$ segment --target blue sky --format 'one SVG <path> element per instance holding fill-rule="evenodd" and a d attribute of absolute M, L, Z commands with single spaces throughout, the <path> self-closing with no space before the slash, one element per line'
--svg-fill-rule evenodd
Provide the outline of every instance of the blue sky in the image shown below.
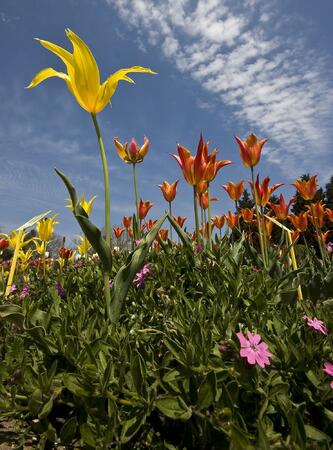
<path fill-rule="evenodd" d="M 117 135 L 122 142 L 135 137 L 140 144 L 146 134 L 151 142 L 150 150 L 143 164 L 138 167 L 139 194 L 142 198 L 154 202 L 150 217 L 158 217 L 166 206 L 157 184 L 180 178 L 178 194 L 174 204 L 174 214 L 192 217 L 192 191 L 182 178 L 179 166 L 168 154 L 176 152 L 176 144 L 180 143 L 195 152 L 201 130 L 211 146 L 220 148 L 219 159 L 231 159 L 235 163 L 221 170 L 212 187 L 212 193 L 220 200 L 213 204 L 213 214 L 226 212 L 233 206 L 220 186 L 228 181 L 248 180 L 250 173 L 242 166 L 233 134 L 244 137 L 252 131 L 263 137 L 269 137 L 259 168 L 262 177 L 269 175 L 274 183 L 283 182 L 287 184 L 279 190 L 287 196 L 294 192 L 289 183 L 305 172 L 317 175 L 322 186 L 333 173 L 333 126 L 333 30 L 330 22 L 333 12 L 333 2 L 329 0 L 211 0 L 60 0 L 1 0 L 0 9 L 0 138 L 2 167 L 0 182 L 0 228 L 5 231 L 20 225 L 33 216 L 50 209 L 60 214 L 57 233 L 70 237 L 78 234 L 79 229 L 69 210 L 65 208 L 67 194 L 61 181 L 52 170 L 54 166 L 66 173 L 80 193 L 85 192 L 86 196 L 98 195 L 91 219 L 100 226 L 103 222 L 103 180 L 98 148 L 90 116 L 77 104 L 60 79 L 50 79 L 31 91 L 24 89 L 38 71 L 46 67 L 63 70 L 61 61 L 32 38 L 38 37 L 71 49 L 64 31 L 68 26 L 89 45 L 98 63 L 103 80 L 118 68 L 140 65 L 153 68 L 159 75 L 135 74 L 136 86 L 121 82 L 112 100 L 112 108 L 108 107 L 98 116 L 106 147 L 111 179 L 111 222 L 120 225 L 122 216 L 132 214 L 134 201 L 131 168 L 120 160 L 113 147 L 113 137 Z"/>

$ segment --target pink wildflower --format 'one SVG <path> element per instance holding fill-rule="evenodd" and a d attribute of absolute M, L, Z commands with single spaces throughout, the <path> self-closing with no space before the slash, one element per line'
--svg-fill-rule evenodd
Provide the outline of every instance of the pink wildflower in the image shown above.
<path fill-rule="evenodd" d="M 327 373 L 328 375 L 333 376 L 333 364 L 329 363 L 330 362 L 325 362 L 324 365 L 323 371 Z M 330 385 L 333 390 L 333 381 L 331 381 Z"/>
<path fill-rule="evenodd" d="M 13 293 L 17 291 L 17 288 L 15 284 L 12 284 L 12 285 L 10 289 L 10 293 Z"/>
<path fill-rule="evenodd" d="M 258 363 L 260 367 L 264 368 L 266 364 L 267 365 L 271 365 L 268 357 L 272 356 L 270 352 L 267 351 L 268 345 L 264 342 L 260 342 L 261 336 L 257 334 L 253 336 L 250 331 L 247 331 L 247 338 L 240 332 L 236 334 L 239 340 L 241 345 L 240 356 L 246 358 L 249 364 L 253 364 Z"/>
<path fill-rule="evenodd" d="M 312 319 L 306 316 L 302 317 L 307 321 L 307 324 L 309 327 L 319 331 L 323 334 L 326 335 L 328 335 L 328 331 L 326 327 L 323 322 L 315 317 Z"/>
<path fill-rule="evenodd" d="M 138 272 L 137 272 L 135 277 L 133 281 L 136 287 L 140 287 L 144 285 L 147 277 L 151 272 L 150 271 L 149 264 L 145 264 L 142 269 Z"/>
<path fill-rule="evenodd" d="M 20 299 L 24 299 L 25 297 L 29 295 L 30 287 L 28 284 L 25 284 L 21 292 L 20 293 L 19 297 Z"/>

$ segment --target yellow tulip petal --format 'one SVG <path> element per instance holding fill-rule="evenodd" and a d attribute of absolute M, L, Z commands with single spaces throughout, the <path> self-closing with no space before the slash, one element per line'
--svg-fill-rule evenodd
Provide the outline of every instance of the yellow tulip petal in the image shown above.
<path fill-rule="evenodd" d="M 68 75 L 64 73 L 60 72 L 58 72 L 52 68 L 46 68 L 37 73 L 29 85 L 28 88 L 32 88 L 36 86 L 46 79 L 52 77 L 58 77 L 66 81 L 69 81 Z"/>
<path fill-rule="evenodd" d="M 70 30 L 66 30 L 66 34 L 73 46 L 73 66 L 74 68 L 73 79 L 71 75 L 72 83 L 86 106 L 86 109 L 93 113 L 93 111 L 100 86 L 100 76 L 98 67 L 95 59 L 89 48 L 75 33 Z"/>
<path fill-rule="evenodd" d="M 144 73 L 157 74 L 150 69 L 139 66 L 134 66 L 132 67 L 119 70 L 110 76 L 100 87 L 98 97 L 95 108 L 96 113 L 100 112 L 106 105 L 110 100 L 114 93 L 120 80 L 129 81 L 127 82 L 133 83 L 133 80 L 127 76 L 127 73 Z"/>

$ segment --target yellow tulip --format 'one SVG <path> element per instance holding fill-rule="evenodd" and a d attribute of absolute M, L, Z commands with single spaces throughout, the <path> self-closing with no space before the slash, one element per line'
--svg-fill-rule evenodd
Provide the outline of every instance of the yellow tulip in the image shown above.
<path fill-rule="evenodd" d="M 27 268 L 29 263 L 29 261 L 33 254 L 33 250 L 29 248 L 25 253 L 23 250 L 20 250 L 19 252 L 18 257 L 20 260 L 21 264 L 21 268 L 24 272 Z"/>
<path fill-rule="evenodd" d="M 38 239 L 34 239 L 35 248 L 38 254 L 43 255 L 45 254 L 46 250 L 46 242 L 37 240 Z"/>
<path fill-rule="evenodd" d="M 151 69 L 138 66 L 122 69 L 109 76 L 105 82 L 100 85 L 100 75 L 98 66 L 94 57 L 88 46 L 75 33 L 66 28 L 66 34 L 73 46 L 73 53 L 68 52 L 67 50 L 57 45 L 47 41 L 37 39 L 43 47 L 56 54 L 64 63 L 67 69 L 67 73 L 57 71 L 52 68 L 46 68 L 39 72 L 32 80 L 28 88 L 34 87 L 46 79 L 52 77 L 58 77 L 62 79 L 66 82 L 68 88 L 75 98 L 81 107 L 90 113 L 96 114 L 103 110 L 115 92 L 119 81 L 123 80 L 134 84 L 134 80 L 127 76 L 127 73 L 142 72 L 156 74 Z"/>
<path fill-rule="evenodd" d="M 54 225 L 60 223 L 55 221 L 59 214 L 55 214 L 52 218 L 44 219 L 37 223 L 36 227 L 39 239 L 42 241 L 47 242 L 49 241 L 54 231 Z"/>
<path fill-rule="evenodd" d="M 87 202 L 85 199 L 85 194 L 83 193 L 81 197 L 80 204 L 80 205 L 84 210 L 89 217 L 90 214 L 92 209 L 93 203 L 97 197 L 98 196 L 94 196 Z M 66 207 L 71 209 L 73 212 L 73 206 L 72 201 L 71 199 L 67 199 L 67 200 L 69 203 Z"/>
<path fill-rule="evenodd" d="M 14 230 L 11 230 L 11 234 L 9 235 L 8 235 L 4 233 L 0 233 L 0 236 L 4 236 L 9 243 L 9 247 L 14 250 L 16 246 L 18 237 L 18 232 Z M 20 244 L 20 248 L 22 248 L 29 243 L 32 239 L 29 239 L 25 241 L 24 240 L 27 234 L 23 234 L 22 239 Z"/>
<path fill-rule="evenodd" d="M 80 236 L 80 242 L 77 246 L 77 248 L 81 256 L 85 256 L 87 253 L 87 252 L 91 246 L 91 245 L 87 238 L 85 237 Z"/>

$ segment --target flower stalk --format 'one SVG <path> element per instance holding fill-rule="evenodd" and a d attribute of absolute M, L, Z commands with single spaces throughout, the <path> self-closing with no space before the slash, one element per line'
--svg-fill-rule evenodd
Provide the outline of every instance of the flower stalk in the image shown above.
<path fill-rule="evenodd" d="M 261 251 L 265 268 L 267 268 L 266 254 L 264 244 L 263 234 L 262 231 L 262 227 L 259 210 L 258 201 L 258 197 L 255 184 L 254 173 L 253 167 L 251 165 L 251 173 L 253 189 L 253 193 L 255 204 L 257 222 L 259 238 Z"/>

